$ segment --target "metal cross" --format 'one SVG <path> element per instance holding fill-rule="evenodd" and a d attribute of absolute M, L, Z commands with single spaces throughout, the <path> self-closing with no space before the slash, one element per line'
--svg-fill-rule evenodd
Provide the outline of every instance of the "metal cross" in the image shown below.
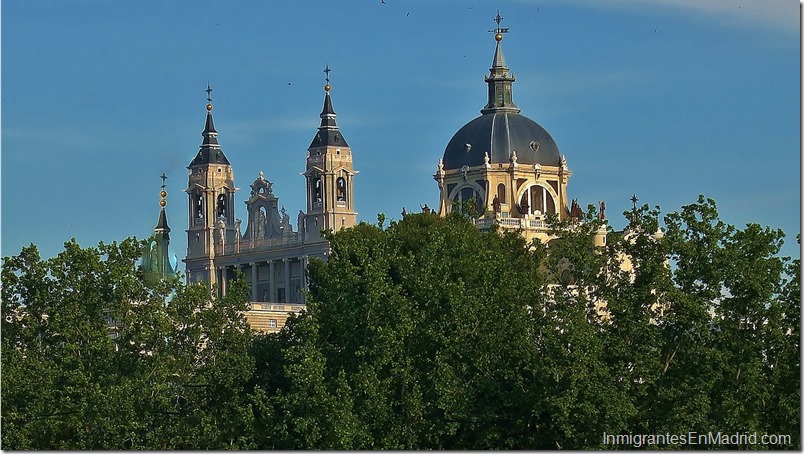
<path fill-rule="evenodd" d="M 208 82 L 208 87 L 205 91 L 207 94 L 207 100 L 210 104 L 212 102 L 211 95 L 212 90 L 210 85 Z"/>
<path fill-rule="evenodd" d="M 162 184 L 161 188 L 164 190 L 166 186 L 166 181 L 167 177 L 164 172 L 163 172 L 160 178 L 162 179 Z"/>
<path fill-rule="evenodd" d="M 508 33 L 509 29 L 510 28 L 501 28 L 500 25 L 501 21 L 502 22 L 503 18 L 500 14 L 499 9 L 496 16 L 494 20 L 497 24 L 496 28 L 492 30 L 489 30 L 489 32 L 498 33 Z"/>
<path fill-rule="evenodd" d="M 631 201 L 633 205 L 633 209 L 636 210 L 636 205 L 639 199 L 637 197 L 635 193 L 634 193 L 630 200 L 632 200 Z"/>
<path fill-rule="evenodd" d="M 326 67 L 324 71 L 322 71 L 326 73 L 326 81 L 328 85 L 329 83 L 329 73 L 331 70 L 328 66 L 328 64 L 326 64 Z"/>

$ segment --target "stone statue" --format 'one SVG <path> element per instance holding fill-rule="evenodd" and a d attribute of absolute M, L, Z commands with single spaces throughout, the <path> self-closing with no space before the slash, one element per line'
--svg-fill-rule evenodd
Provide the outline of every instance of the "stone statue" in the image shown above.
<path fill-rule="evenodd" d="M 219 219 L 217 225 L 218 233 L 220 237 L 220 242 L 222 245 L 225 241 L 226 233 L 226 225 L 223 219 Z"/>
<path fill-rule="evenodd" d="M 598 219 L 602 221 L 602 220 L 606 220 L 605 212 L 606 206 L 605 201 L 600 201 L 599 204 L 599 210 Z"/>
<path fill-rule="evenodd" d="M 403 205 L 402 209 L 401 214 L 403 218 L 407 215 L 406 209 Z"/>
<path fill-rule="evenodd" d="M 501 204 L 498 195 L 495 195 L 493 200 L 492 202 L 493 210 L 495 214 L 499 214 L 501 210 Z"/>
<path fill-rule="evenodd" d="M 257 220 L 257 233 L 256 238 L 261 239 L 266 237 L 267 229 L 267 221 L 264 210 L 260 209 Z"/>
<path fill-rule="evenodd" d="M 577 199 L 572 199 L 572 202 L 570 212 L 570 217 L 571 217 L 577 220 L 581 218 L 583 216 L 583 212 L 579 205 L 577 201 Z"/>

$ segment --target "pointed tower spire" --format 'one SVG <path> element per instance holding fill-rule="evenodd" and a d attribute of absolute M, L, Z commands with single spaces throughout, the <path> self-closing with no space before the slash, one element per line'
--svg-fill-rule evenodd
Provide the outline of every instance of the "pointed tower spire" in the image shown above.
<path fill-rule="evenodd" d="M 147 279 L 153 281 L 177 273 L 170 262 L 169 248 L 170 238 L 170 228 L 167 221 L 167 217 L 165 208 L 167 192 L 165 190 L 167 177 L 163 172 L 161 176 L 162 182 L 160 194 L 160 211 L 157 224 L 154 230 L 154 234 L 148 242 L 142 257 L 142 269 Z"/>
<path fill-rule="evenodd" d="M 498 24 L 495 28 L 489 31 L 495 33 L 496 46 L 492 64 L 489 75 L 484 78 L 489 87 L 488 94 L 488 102 L 485 107 L 481 110 L 482 114 L 501 112 L 519 113 L 520 111 L 514 103 L 512 99 L 512 85 L 516 78 L 509 74 L 509 69 L 506 64 L 501 44 L 504 33 L 508 33 L 509 29 L 500 27 L 500 24 L 503 19 L 498 10 L 494 21 Z"/>
<path fill-rule="evenodd" d="M 228 165 L 229 162 L 221 149 L 217 139 L 218 132 L 215 128 L 212 113 L 213 108 L 211 94 L 212 90 L 209 82 L 206 90 L 207 96 L 207 101 L 206 108 L 207 112 L 204 130 L 201 134 L 203 138 L 200 150 L 189 166 L 220 163 Z"/>
<path fill-rule="evenodd" d="M 161 174 L 162 184 L 160 194 L 160 203 L 161 208 L 159 216 L 158 222 L 155 228 L 155 232 L 159 234 L 161 233 L 166 240 L 169 241 L 169 236 L 170 228 L 167 221 L 167 217 L 165 207 L 167 203 L 166 200 L 167 192 L 165 191 L 166 185 L 166 181 L 167 177 L 164 172 Z"/>
<path fill-rule="evenodd" d="M 336 123 L 336 114 L 333 108 L 330 93 L 331 87 L 329 79 L 329 74 L 331 71 L 327 64 L 323 72 L 326 74 L 326 83 L 324 87 L 325 93 L 324 101 L 322 111 L 320 115 L 321 121 L 318 131 L 309 148 L 328 145 L 333 145 L 346 147 L 349 146 L 342 136 Z"/>

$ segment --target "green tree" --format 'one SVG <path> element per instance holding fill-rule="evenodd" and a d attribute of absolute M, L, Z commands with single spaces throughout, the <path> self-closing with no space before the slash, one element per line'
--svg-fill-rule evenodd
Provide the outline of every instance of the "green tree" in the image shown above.
<path fill-rule="evenodd" d="M 573 416 L 559 422 L 545 420 L 547 414 L 563 404 L 545 395 L 546 386 L 552 386 L 556 394 L 565 392 L 546 372 L 561 369 L 561 378 L 571 377 L 573 387 L 584 386 L 586 391 L 576 391 L 576 401 L 583 400 L 593 388 L 583 380 L 574 380 L 567 350 L 563 365 L 551 349 L 558 336 L 570 336 L 559 330 L 569 316 L 555 314 L 552 309 L 565 307 L 547 303 L 543 287 L 547 281 L 543 263 L 547 250 L 538 243 L 528 247 L 517 233 L 480 232 L 460 214 L 441 218 L 432 214 L 415 214 L 384 228 L 363 224 L 330 236 L 333 251 L 328 262 L 315 262 L 310 266 L 311 296 L 307 313 L 289 325 L 287 351 L 303 352 L 302 358 L 285 357 L 285 376 L 313 384 L 318 391 L 314 399 L 327 413 L 305 406 L 302 413 L 282 403 L 288 425 L 300 418 L 310 419 L 324 434 L 312 444 L 331 435 L 344 448 L 401 449 L 442 448 L 451 449 L 556 447 L 556 439 L 545 434 L 557 423 L 572 436 L 569 426 L 577 421 Z M 338 398 L 348 402 L 352 412 L 335 412 L 324 404 Z M 571 334 L 594 343 L 591 328 Z M 283 399 L 291 402 L 290 395 L 306 396 L 311 387 L 290 391 Z M 316 365 L 298 370 L 293 362 L 301 361 Z M 599 345 L 592 345 L 590 355 L 599 354 Z M 601 366 L 595 358 L 588 363 Z"/>
<path fill-rule="evenodd" d="M 800 264 L 778 256 L 782 232 L 750 225 L 741 231 L 720 221 L 713 200 L 702 199 L 664 217 L 664 231 L 660 231 L 659 210 L 644 206 L 626 214 L 630 226 L 623 232 L 609 232 L 606 246 L 594 247 L 593 237 L 600 227 L 591 208 L 582 223 L 552 221 L 555 238 L 547 247 L 538 242 L 527 246 L 516 233 L 480 232 L 462 215 L 411 214 L 387 226 L 363 224 L 328 236 L 333 250 L 327 262 L 313 262 L 309 269 L 311 286 L 309 309 L 278 336 L 265 337 L 257 369 L 260 416 L 273 427 L 263 433 L 259 446 L 306 448 L 372 449 L 605 448 L 601 434 L 730 431 L 791 434 L 799 447 L 799 356 Z"/>
<path fill-rule="evenodd" d="M 675 389 L 689 389 L 693 386 L 683 384 L 694 382 L 700 390 L 704 383 L 710 383 L 710 388 L 698 394 L 708 395 L 709 399 L 699 398 L 708 412 L 710 430 L 793 434 L 796 445 L 800 446 L 800 413 L 791 414 L 790 407 L 800 407 L 800 362 L 798 358 L 800 339 L 798 316 L 800 309 L 800 294 L 790 295 L 797 287 L 801 267 L 778 255 L 785 235 L 782 231 L 749 224 L 742 231 L 719 220 L 715 201 L 700 196 L 698 201 L 666 216 L 668 246 L 676 291 L 671 308 L 696 307 L 696 312 L 690 319 L 697 320 L 698 346 L 686 352 L 686 360 L 677 365 Z M 769 415 L 782 411 L 789 419 L 785 422 Z M 794 279 L 785 286 L 785 269 Z M 791 369 L 796 371 L 794 379 L 790 374 Z M 787 378 L 781 382 L 777 380 L 782 376 Z"/>
<path fill-rule="evenodd" d="M 250 332 L 240 313 L 245 307 L 247 289 L 242 285 L 234 285 L 225 299 L 211 298 L 208 288 L 181 285 L 177 276 L 147 285 L 135 268 L 143 244 L 130 238 L 119 244 L 101 244 L 96 248 L 82 248 L 73 240 L 65 244 L 65 250 L 54 258 L 43 260 L 34 245 L 24 248 L 18 256 L 3 258 L 2 321 L 2 395 L 3 449 L 149 449 L 250 447 L 245 429 L 250 426 L 250 407 L 243 388 L 254 367 L 250 351 Z"/>
<path fill-rule="evenodd" d="M 657 236 L 659 212 L 644 207 L 625 214 L 631 219 L 626 234 L 609 244 L 609 275 L 620 275 L 605 287 L 611 321 L 605 328 L 607 363 L 616 369 L 615 376 L 627 378 L 637 411 L 629 422 L 630 431 L 637 433 L 738 432 L 777 433 L 793 435 L 794 447 L 800 446 L 799 422 L 800 387 L 800 334 L 798 326 L 800 307 L 799 281 L 800 265 L 778 255 L 785 234 L 780 231 L 749 224 L 742 231 L 720 220 L 715 202 L 700 196 L 698 201 L 664 217 L 666 233 Z M 633 269 L 616 272 L 617 257 L 628 257 Z"/>

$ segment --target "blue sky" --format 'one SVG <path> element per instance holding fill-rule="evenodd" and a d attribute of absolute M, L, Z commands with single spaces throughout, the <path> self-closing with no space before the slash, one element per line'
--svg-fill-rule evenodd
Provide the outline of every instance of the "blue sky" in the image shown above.
<path fill-rule="evenodd" d="M 244 219 L 248 186 L 262 170 L 291 215 L 304 207 L 304 154 L 316 130 L 323 97 L 324 67 L 328 62 L 338 124 L 352 148 L 358 174 L 355 190 L 359 219 L 375 223 L 378 211 L 397 218 L 402 207 L 437 206 L 438 190 L 432 175 L 451 135 L 480 112 L 486 100 L 485 76 L 494 54 L 493 18 L 498 8 L 510 32 L 503 42 L 507 62 L 515 75 L 514 102 L 531 118 L 550 131 L 573 171 L 567 194 L 585 206 L 605 199 L 611 226 L 622 228 L 631 195 L 666 212 L 693 202 L 700 193 L 717 200 L 723 219 L 740 227 L 752 221 L 788 232 L 784 255 L 801 256 L 794 235 L 800 231 L 801 192 L 799 3 L 791 1 L 597 0 L 389 0 L 276 2 L 188 0 L 6 0 L 2 2 L 2 255 L 17 254 L 22 246 L 36 242 L 45 257 L 56 255 L 71 236 L 83 245 L 151 234 L 158 217 L 160 173 L 168 174 L 168 214 L 174 251 L 182 258 L 185 252 L 187 166 L 201 144 L 207 81 L 212 84 L 219 140 L 236 173 L 238 217 Z"/>

